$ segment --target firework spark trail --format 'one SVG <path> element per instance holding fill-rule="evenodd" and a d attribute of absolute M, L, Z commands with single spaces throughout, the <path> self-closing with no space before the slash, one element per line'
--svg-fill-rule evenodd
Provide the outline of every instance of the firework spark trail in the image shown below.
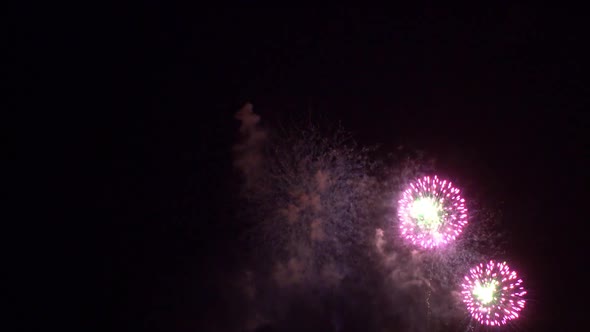
<path fill-rule="evenodd" d="M 462 231 L 463 227 L 467 224 L 467 210 L 464 199 L 460 195 L 460 190 L 454 187 L 450 181 L 440 179 L 436 176 L 427 176 L 414 182 L 402 193 L 402 197 L 399 201 L 398 215 L 400 220 L 401 235 L 414 244 L 426 248 L 434 248 L 448 243 L 456 239 Z"/>
<path fill-rule="evenodd" d="M 470 273 L 464 277 L 464 281 L 462 285 L 463 300 L 472 317 L 482 324 L 494 326 L 503 325 L 509 321 L 518 318 L 520 311 L 525 307 L 525 301 L 523 297 L 526 293 L 522 285 L 522 279 L 519 279 L 515 271 L 511 271 L 506 262 L 499 263 L 494 261 L 490 261 L 485 265 L 481 263 L 470 270 Z"/>

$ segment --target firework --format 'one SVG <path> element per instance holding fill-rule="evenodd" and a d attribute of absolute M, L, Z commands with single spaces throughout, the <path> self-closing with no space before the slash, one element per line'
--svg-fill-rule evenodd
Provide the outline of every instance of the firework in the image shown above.
<path fill-rule="evenodd" d="M 522 279 L 518 278 L 516 272 L 510 270 L 506 262 L 499 263 L 499 262 L 490 261 L 485 265 L 482 263 L 471 269 L 469 274 L 464 277 L 464 281 L 462 287 L 463 300 L 472 317 L 482 324 L 494 326 L 503 325 L 509 321 L 519 317 L 519 312 L 525 307 L 525 301 L 523 297 L 526 293 L 522 285 Z"/>
<path fill-rule="evenodd" d="M 416 245 L 426 248 L 431 248 L 440 246 L 454 240 L 462 231 L 467 222 L 467 210 L 464 199 L 459 194 L 460 190 L 454 187 L 451 182 L 434 177 L 427 176 L 410 184 L 408 188 L 402 193 L 402 197 L 399 201 L 398 215 L 400 220 L 401 235 Z"/>

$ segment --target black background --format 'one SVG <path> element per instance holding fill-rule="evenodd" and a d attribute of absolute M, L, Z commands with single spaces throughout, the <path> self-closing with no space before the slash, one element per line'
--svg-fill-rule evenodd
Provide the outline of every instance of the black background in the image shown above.
<path fill-rule="evenodd" d="M 82 320 L 105 328 L 180 331 L 198 330 L 202 322 L 229 319 L 219 288 L 236 271 L 240 226 L 233 220 L 237 183 L 232 167 L 231 146 L 235 142 L 238 125 L 232 114 L 249 100 L 265 125 L 298 114 L 310 113 L 345 126 L 361 144 L 380 144 L 384 153 L 401 147 L 423 150 L 438 160 L 440 169 L 458 178 L 470 193 L 484 200 L 482 204 L 503 211 L 501 222 L 507 234 L 507 253 L 527 282 L 530 299 L 522 325 L 533 331 L 572 331 L 587 325 L 584 313 L 585 234 L 586 164 L 588 153 L 585 118 L 588 87 L 583 69 L 588 59 L 582 54 L 586 40 L 584 16 L 575 10 L 501 4 L 485 7 L 368 9 L 340 8 L 262 8 L 244 5 L 230 9 L 210 9 L 188 4 L 148 1 L 138 5 L 119 5 L 107 8 L 59 8 L 60 15 L 46 16 L 43 8 L 34 8 L 31 22 L 19 30 L 21 44 L 41 46 L 23 56 L 25 80 L 42 89 L 38 99 L 24 89 L 18 95 L 24 115 L 45 106 L 49 109 L 25 124 L 44 133 L 40 138 L 27 137 L 39 151 L 52 186 L 69 189 L 65 204 L 79 221 L 59 230 L 68 239 L 57 254 L 75 254 L 78 271 L 68 277 L 46 277 L 77 289 L 76 299 L 98 313 Z M 59 275 L 60 267 L 43 258 L 39 269 Z M 46 239 L 41 232 L 33 232 L 30 239 Z M 80 281 L 89 276 L 98 283 Z M 74 180 L 61 182 L 62 175 Z M 31 253 L 41 249 L 31 245 Z"/>

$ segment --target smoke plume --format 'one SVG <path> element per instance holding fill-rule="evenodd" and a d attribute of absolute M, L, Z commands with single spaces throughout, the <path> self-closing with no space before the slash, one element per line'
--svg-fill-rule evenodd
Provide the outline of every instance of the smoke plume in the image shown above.
<path fill-rule="evenodd" d="M 245 186 L 249 188 L 254 185 L 260 173 L 261 165 L 263 161 L 262 148 L 267 136 L 265 131 L 259 127 L 260 116 L 253 112 L 253 104 L 247 103 L 235 114 L 235 118 L 241 122 L 239 130 L 241 137 L 237 144 L 233 146 L 234 154 L 234 166 L 241 171 L 245 179 Z"/>

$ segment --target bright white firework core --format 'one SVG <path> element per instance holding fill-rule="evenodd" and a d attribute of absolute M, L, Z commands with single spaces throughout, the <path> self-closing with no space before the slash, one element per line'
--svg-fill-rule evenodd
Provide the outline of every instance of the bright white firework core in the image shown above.
<path fill-rule="evenodd" d="M 460 190 L 452 186 L 451 181 L 441 180 L 436 176 L 426 176 L 411 183 L 402 193 L 398 208 L 399 226 L 401 230 L 401 235 L 415 245 L 425 248 L 432 248 L 441 246 L 454 240 L 459 236 L 467 222 L 467 210 L 464 199 L 460 195 Z"/>
<path fill-rule="evenodd" d="M 422 198 L 419 198 L 414 201 L 410 209 L 410 216 L 416 220 L 419 227 L 423 229 L 430 230 L 438 230 L 438 229 L 442 223 L 441 219 L 442 209 L 441 205 L 432 197 L 426 197 Z"/>
<path fill-rule="evenodd" d="M 486 305 L 490 303 L 494 300 L 494 296 L 496 291 L 496 282 L 492 281 L 487 282 L 482 284 L 481 282 L 477 281 L 474 287 L 473 291 L 473 295 L 484 305 Z"/>

